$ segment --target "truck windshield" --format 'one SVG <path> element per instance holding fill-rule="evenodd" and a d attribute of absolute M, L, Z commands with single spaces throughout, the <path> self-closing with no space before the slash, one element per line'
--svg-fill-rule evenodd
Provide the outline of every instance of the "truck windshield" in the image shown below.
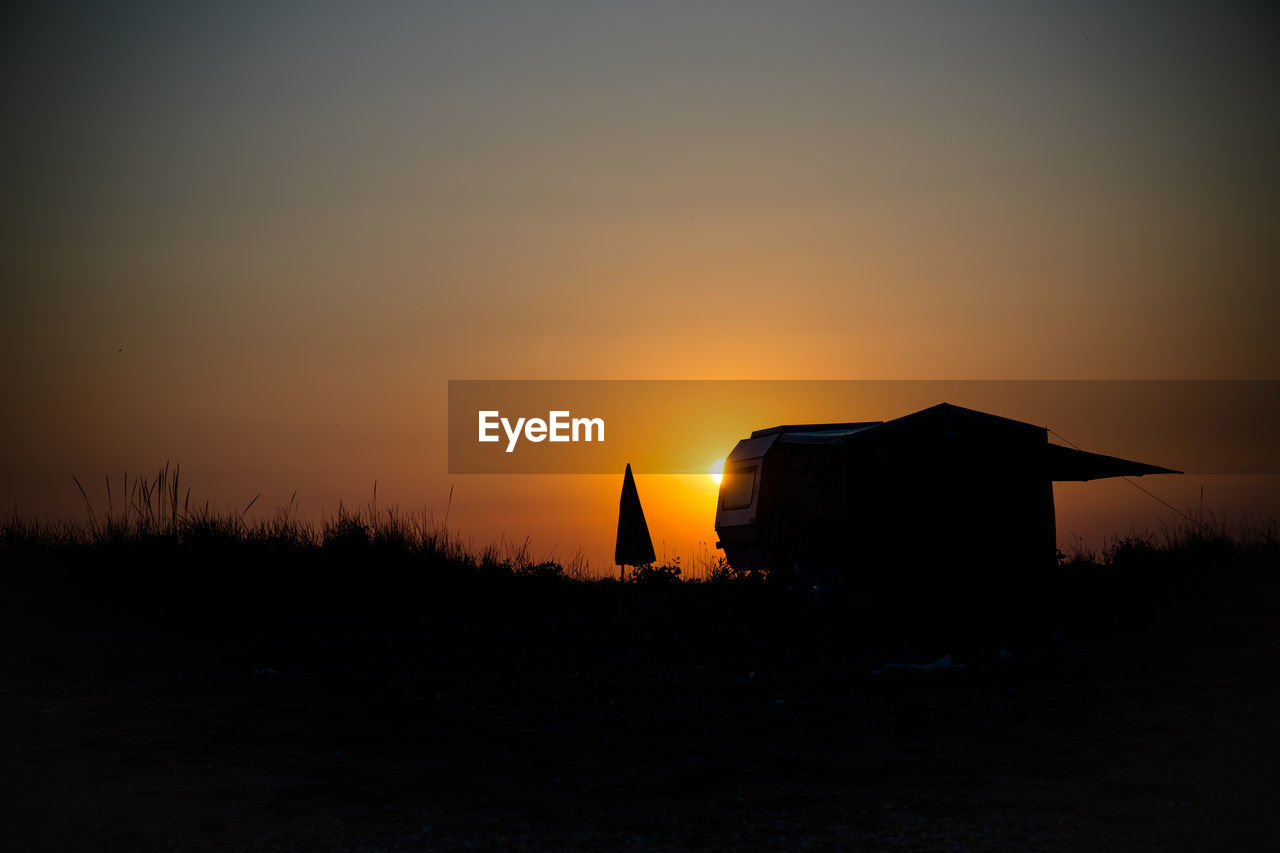
<path fill-rule="evenodd" d="M 754 495 L 757 466 L 753 464 L 749 466 L 731 467 L 725 471 L 721 493 L 721 507 L 726 510 L 747 508 L 751 505 Z"/>

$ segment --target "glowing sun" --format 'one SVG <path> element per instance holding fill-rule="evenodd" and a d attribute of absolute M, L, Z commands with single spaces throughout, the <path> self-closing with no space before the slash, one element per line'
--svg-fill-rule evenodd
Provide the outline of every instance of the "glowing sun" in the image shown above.
<path fill-rule="evenodd" d="M 709 475 L 714 482 L 718 485 L 721 483 L 723 474 L 724 460 L 720 459 L 711 464 L 709 471 Z"/>

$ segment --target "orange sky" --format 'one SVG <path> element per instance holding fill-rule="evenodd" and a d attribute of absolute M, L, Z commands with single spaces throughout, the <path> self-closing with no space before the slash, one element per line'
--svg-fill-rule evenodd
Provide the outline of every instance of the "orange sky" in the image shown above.
<path fill-rule="evenodd" d="M 79 512 L 72 473 L 87 481 L 180 460 L 192 489 L 216 502 L 284 503 L 295 488 L 310 514 L 366 500 L 375 477 L 387 502 L 440 508 L 456 479 L 451 521 L 481 542 L 501 532 L 548 547 L 606 549 L 619 485 L 604 478 L 449 478 L 444 447 L 446 381 L 470 378 L 1022 378 L 1277 378 L 1280 226 L 1271 209 L 1280 186 L 1275 19 L 1258 4 L 1169 4 L 1119 9 L 1113 4 L 588 4 L 558 3 L 334 7 L 281 3 L 99 10 L 61 2 L 6 10 L 0 32 L 6 131 L 2 146 L 0 342 L 5 370 L 0 502 L 30 515 Z M 653 531 L 695 548 L 710 482 L 677 485 L 638 477 Z M 1113 526 L 1132 522 L 1117 497 Z M 1076 499 L 1059 490 L 1060 519 Z"/>

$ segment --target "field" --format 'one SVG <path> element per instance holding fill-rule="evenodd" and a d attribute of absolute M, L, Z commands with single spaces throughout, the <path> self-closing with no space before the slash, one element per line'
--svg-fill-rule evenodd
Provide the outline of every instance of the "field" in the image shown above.
<path fill-rule="evenodd" d="M 10 849 L 39 850 L 867 849 L 1050 850 L 1262 849 L 1280 830 L 1274 802 L 1280 757 L 1273 709 L 1280 706 L 1277 542 L 1270 528 L 1235 537 L 1191 528 L 1163 542 L 1133 538 L 1061 567 L 1040 600 L 1012 619 L 939 605 L 926 611 L 913 596 L 866 601 L 845 590 L 801 590 L 722 574 L 716 584 L 583 582 L 555 565 L 522 563 L 520 553 L 468 555 L 441 528 L 370 508 L 312 529 L 281 514 L 273 526 L 175 509 L 171 514 L 135 510 L 75 528 L 9 522 L 3 538 L 3 702 L 0 706 L 0 821 Z M 928 670 L 896 665 L 926 664 L 950 653 L 952 665 Z"/>

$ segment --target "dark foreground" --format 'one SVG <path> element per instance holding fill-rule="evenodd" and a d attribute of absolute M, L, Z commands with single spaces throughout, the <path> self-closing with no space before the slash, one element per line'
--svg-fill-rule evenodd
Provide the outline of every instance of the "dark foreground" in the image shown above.
<path fill-rule="evenodd" d="M 58 587 L 9 583 L 3 591 L 4 666 L 0 712 L 0 825 L 8 850 L 92 850 L 811 849 L 1025 850 L 1260 849 L 1280 834 L 1277 810 L 1280 634 L 1274 581 L 1259 577 L 1230 589 L 1149 607 L 1141 614 L 983 628 L 960 616 L 947 625 L 910 609 L 862 608 L 750 586 L 616 587 L 597 584 L 478 583 L 433 594 L 389 589 L 381 599 L 271 595 L 256 604 L 251 583 L 235 603 L 187 590 L 181 602 L 102 586 L 79 598 Z M 926 663 L 950 651 L 964 671 L 876 674 L 887 663 Z"/>

